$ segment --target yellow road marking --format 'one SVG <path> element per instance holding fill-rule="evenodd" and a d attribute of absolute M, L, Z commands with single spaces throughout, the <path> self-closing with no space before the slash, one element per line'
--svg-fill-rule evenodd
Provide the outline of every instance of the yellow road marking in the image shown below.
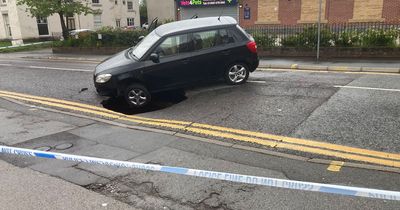
<path fill-rule="evenodd" d="M 388 160 L 344 153 L 327 150 L 305 146 L 299 145 L 294 145 L 285 143 L 266 140 L 265 139 L 255 138 L 228 133 L 185 126 L 162 122 L 151 122 L 143 120 L 130 118 L 127 115 L 119 114 L 118 115 L 79 107 L 72 106 L 29 98 L 27 98 L 5 94 L 0 94 L 0 96 L 22 100 L 46 105 L 56 107 L 93 114 L 113 119 L 117 119 L 149 125 L 170 128 L 206 135 L 212 136 L 232 139 L 240 141 L 249 142 L 271 147 L 286 149 L 291 150 L 311 153 L 342 158 L 365 162 L 394 167 L 400 167 L 400 162 L 392 160 Z M 210 125 L 198 124 L 193 124 L 196 126 L 204 126 L 206 127 Z M 377 152 L 375 151 L 369 151 L 372 152 Z"/>
<path fill-rule="evenodd" d="M 339 172 L 344 164 L 344 162 L 340 161 L 331 161 L 331 162 L 328 168 L 326 169 L 329 171 L 335 172 Z"/>
<path fill-rule="evenodd" d="M 347 71 L 349 68 L 345 66 L 334 66 L 330 68 L 332 71 Z"/>
<path fill-rule="evenodd" d="M 304 139 L 288 137 L 256 132 L 237 129 L 228 128 L 224 127 L 209 125 L 205 124 L 193 123 L 192 126 L 197 127 L 211 129 L 219 131 L 229 132 L 239 134 L 269 139 L 281 142 L 285 142 L 294 144 L 310 146 L 339 151 L 364 155 L 390 159 L 400 160 L 400 154 L 395 154 L 376 151 L 345 146 L 315 141 Z"/>
<path fill-rule="evenodd" d="M 185 129 L 185 126 L 170 124 L 159 122 L 149 122 L 137 119 L 133 119 L 125 117 L 120 115 L 116 115 L 93 110 L 89 109 L 86 109 L 72 106 L 60 104 L 33 99 L 23 98 L 21 97 L 2 94 L 0 92 L 0 97 L 13 98 L 19 100 L 27 101 L 41 104 L 54 107 L 76 111 L 97 115 L 113 119 L 117 119 L 124 120 L 132 122 L 140 123 L 149 125 L 166 127 L 178 129 Z"/>
<path fill-rule="evenodd" d="M 202 128 L 211 129 L 219 131 L 228 132 L 244 135 L 252 136 L 276 141 L 309 146 L 351 153 L 364 155 L 377 157 L 391 159 L 400 160 L 400 154 L 387 153 L 358 148 L 327 143 L 297 138 L 288 137 L 276 135 L 243 130 L 217 126 L 210 125 L 197 123 L 193 123 L 192 126 Z M 0 93 L 11 95 L 19 96 L 29 98 L 42 100 L 59 103 L 95 110 L 111 114 L 118 115 L 125 118 L 135 119 L 156 122 L 166 123 L 170 123 L 189 126 L 191 122 L 172 120 L 158 119 L 148 118 L 136 116 L 126 115 L 109 110 L 104 108 L 86 104 L 79 103 L 63 100 L 51 98 L 43 97 L 11 92 L 7 91 L 0 91 Z"/>
<path fill-rule="evenodd" d="M 179 121 L 173 120 L 155 119 L 136 116 L 128 115 L 124 115 L 120 113 L 109 110 L 104 108 L 91 105 L 85 104 L 69 101 L 64 100 L 45 97 L 36 96 L 18 93 L 6 91 L 0 91 L 1 94 L 17 96 L 33 99 L 41 100 L 58 103 L 75 106 L 94 110 L 108 113 L 123 116 L 128 118 L 145 120 L 149 120 L 154 121 L 171 123 L 185 125 L 189 125 L 192 123 L 190 122 Z"/>

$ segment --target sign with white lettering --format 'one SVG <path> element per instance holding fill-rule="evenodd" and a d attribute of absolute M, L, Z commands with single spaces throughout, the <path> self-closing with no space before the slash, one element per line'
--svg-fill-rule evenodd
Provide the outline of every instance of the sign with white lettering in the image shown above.
<path fill-rule="evenodd" d="M 219 6 L 224 5 L 228 6 L 230 5 L 232 6 L 237 5 L 238 1 L 239 0 L 179 0 L 178 2 L 178 6 L 183 7 L 203 6 Z"/>

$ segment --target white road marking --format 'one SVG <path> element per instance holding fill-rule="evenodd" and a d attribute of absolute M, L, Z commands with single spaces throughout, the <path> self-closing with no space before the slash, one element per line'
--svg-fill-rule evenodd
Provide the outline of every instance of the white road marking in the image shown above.
<path fill-rule="evenodd" d="M 379 88 L 365 87 L 349 86 L 335 86 L 333 87 L 342 88 L 357 89 L 372 90 L 386 91 L 399 92 L 400 92 L 400 89 L 391 89 Z"/>
<path fill-rule="evenodd" d="M 93 70 L 84 69 L 80 69 L 64 68 L 51 67 L 37 66 L 28 66 L 28 68 L 39 69 L 46 69 L 55 70 L 70 71 L 86 72 L 93 72 Z"/>
<path fill-rule="evenodd" d="M 265 84 L 268 82 L 264 81 L 260 81 L 248 80 L 250 81 L 246 81 L 250 83 L 256 83 Z"/>
<path fill-rule="evenodd" d="M 55 70 L 68 71 L 85 72 L 92 72 L 95 70 L 85 69 L 81 69 L 65 68 L 52 67 L 40 66 L 27 66 L 8 64 L 4 64 L 0 63 L 0 66 L 9 66 L 25 68 L 40 69 Z"/>

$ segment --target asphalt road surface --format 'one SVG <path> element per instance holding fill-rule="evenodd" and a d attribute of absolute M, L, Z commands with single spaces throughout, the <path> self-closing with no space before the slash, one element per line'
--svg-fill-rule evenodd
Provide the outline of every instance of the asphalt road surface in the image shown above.
<path fill-rule="evenodd" d="M 400 76 L 392 75 L 275 71 L 256 72 L 251 75 L 248 83 L 240 86 L 227 86 L 222 83 L 215 83 L 200 87 L 195 87 L 182 91 L 174 91 L 157 95 L 156 100 L 149 109 L 137 111 L 129 111 L 122 105 L 120 100 L 111 100 L 97 95 L 93 87 L 92 72 L 96 64 L 88 62 L 76 62 L 0 59 L 0 90 L 4 90 L 61 99 L 99 106 L 134 115 L 149 117 L 188 121 L 288 136 L 304 138 L 386 152 L 399 153 L 400 105 Z M 56 125 L 47 120 L 32 119 L 39 125 L 44 122 L 59 126 L 58 132 L 19 142 L 13 142 L 19 147 L 33 147 L 43 142 L 50 143 L 49 139 L 77 141 L 80 148 L 72 149 L 71 153 L 84 150 L 86 154 L 108 154 L 112 157 L 131 159 L 139 156 L 149 162 L 200 168 L 212 170 L 222 166 L 224 170 L 229 171 L 297 180 L 349 185 L 400 191 L 398 174 L 368 170 L 349 168 L 344 168 L 338 173 L 327 172 L 326 166 L 279 158 L 204 143 L 172 139 L 166 146 L 148 139 L 146 145 L 155 149 L 144 152 L 135 150 L 131 151 L 126 147 L 106 142 L 93 143 L 103 131 L 116 129 L 105 128 L 90 121 L 85 121 L 51 115 L 50 120 L 63 122 Z M 263 189 L 252 186 L 243 186 L 176 176 L 137 172 L 130 175 L 109 180 L 108 187 L 123 186 L 133 189 L 134 202 L 147 202 L 155 205 L 173 203 L 176 208 L 186 207 L 180 205 L 197 203 L 205 206 L 193 206 L 208 209 L 228 209 L 233 206 L 237 209 L 242 209 L 252 203 L 254 209 L 279 207 L 283 209 L 291 207 L 310 209 L 321 209 L 328 206 L 332 209 L 358 208 L 363 209 L 394 208 L 395 202 L 377 201 L 344 197 L 333 197 L 324 194 L 304 193 L 282 190 Z M 91 171 L 90 177 L 105 177 L 106 170 L 79 165 L 66 169 L 54 170 L 46 162 L 15 162 L 17 166 L 28 167 L 57 176 L 90 189 L 126 202 L 125 198 L 106 187 L 98 188 L 95 182 L 88 182 L 74 173 Z M 134 131 L 114 130 L 121 140 L 125 136 L 145 136 L 154 134 L 127 134 Z M 30 111 L 17 108 L 7 102 L 1 102 L 2 107 L 24 113 Z M 13 119 L 16 114 L 6 112 L 5 120 Z M 150 197 L 141 198 L 143 192 Z M 44 118 L 44 114 L 36 114 Z"/>
<path fill-rule="evenodd" d="M 248 83 L 240 86 L 227 86 L 222 83 L 211 84 L 186 90 L 159 94 L 151 107 L 138 113 L 127 110 L 119 100 L 110 100 L 96 95 L 93 85 L 92 72 L 96 64 L 88 63 L 23 60 L 0 60 L 0 89 L 41 96 L 45 96 L 107 107 L 118 111 L 150 117 L 181 120 L 255 131 L 287 136 L 297 137 L 386 152 L 398 153 L 400 149 L 398 142 L 400 125 L 400 76 L 392 75 L 331 73 L 297 72 L 273 71 L 252 73 Z"/>

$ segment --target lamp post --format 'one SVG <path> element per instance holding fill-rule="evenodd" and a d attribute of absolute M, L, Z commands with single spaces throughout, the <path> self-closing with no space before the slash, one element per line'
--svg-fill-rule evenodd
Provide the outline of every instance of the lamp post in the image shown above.
<path fill-rule="evenodd" d="M 319 62 L 320 56 L 320 49 L 321 33 L 321 23 L 322 7 L 322 0 L 319 0 L 319 8 L 318 25 L 318 36 L 317 40 L 318 38 L 317 45 L 317 62 Z"/>

